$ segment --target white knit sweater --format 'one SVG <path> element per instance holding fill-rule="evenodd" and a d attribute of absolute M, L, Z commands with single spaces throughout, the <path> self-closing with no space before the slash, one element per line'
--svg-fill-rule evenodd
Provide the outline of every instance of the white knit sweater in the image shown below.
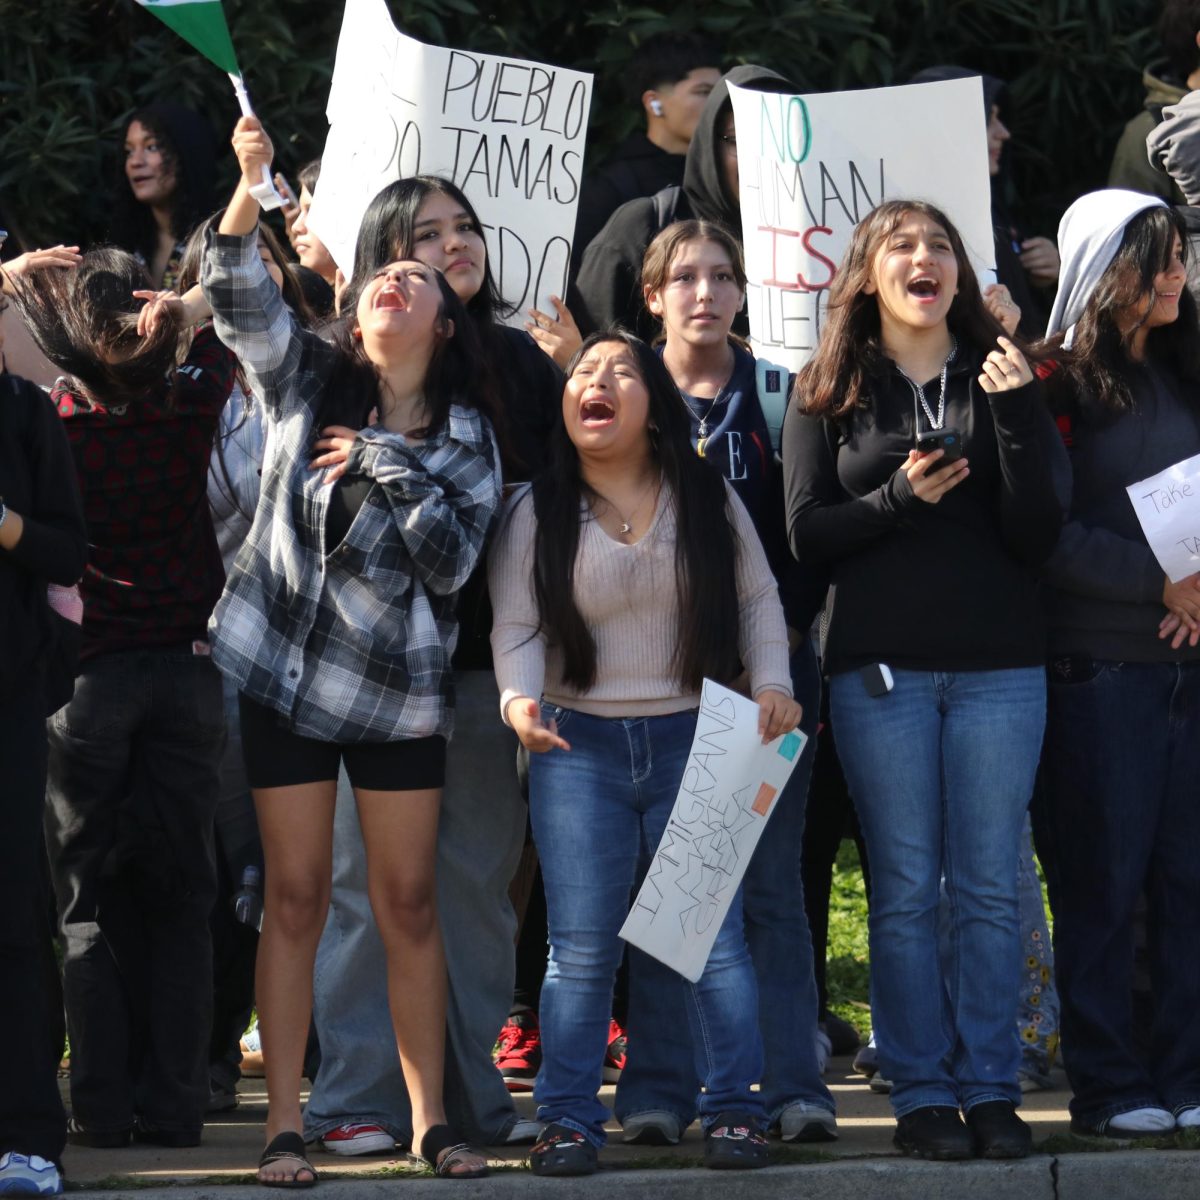
<path fill-rule="evenodd" d="M 503 714 L 513 697 L 528 696 L 597 716 L 636 717 L 667 714 L 698 707 L 701 695 L 682 690 L 672 666 L 681 620 L 675 582 L 675 511 L 672 495 L 664 486 L 649 531 L 633 545 L 616 542 L 584 508 L 575 576 L 575 601 L 595 641 L 597 657 L 596 683 L 586 694 L 580 694 L 563 683 L 561 654 L 539 630 L 533 564 L 536 521 L 528 485 L 511 496 L 489 563 L 489 584 L 494 612 L 491 640 Z M 740 657 L 748 673 L 752 696 L 768 688 L 791 695 L 787 631 L 775 581 L 750 518 L 741 501 L 726 484 L 737 552 L 736 580 L 740 623 L 728 636 L 737 638 Z"/>

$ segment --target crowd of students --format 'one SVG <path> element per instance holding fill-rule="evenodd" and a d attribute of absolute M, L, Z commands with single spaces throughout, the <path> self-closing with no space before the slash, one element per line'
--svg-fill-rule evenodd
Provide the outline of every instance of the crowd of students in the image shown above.
<path fill-rule="evenodd" d="M 763 1167 L 770 1142 L 835 1140 L 837 1107 L 822 1077 L 832 1047 L 853 1048 L 824 1004 L 824 872 L 851 815 L 827 781 L 842 772 L 869 882 L 873 1038 L 857 1060 L 891 1098 L 899 1148 L 927 1159 L 1022 1158 L 1033 1141 L 1017 1112 L 1023 1089 L 1045 1085 L 1060 1030 L 1076 1133 L 1120 1139 L 1200 1126 L 1200 966 L 1187 948 L 1200 923 L 1200 573 L 1173 583 L 1154 558 L 1124 489 L 1200 451 L 1200 324 L 1188 277 L 1200 211 L 1151 192 L 1200 198 L 1200 93 L 1182 93 L 1142 131 L 1157 189 L 1110 187 L 1071 204 L 1053 242 L 1021 228 L 1010 200 L 1004 84 L 984 77 L 999 281 L 981 290 L 953 218 L 918 196 L 884 201 L 858 224 L 834 282 L 820 344 L 778 405 L 763 390 L 747 334 L 736 145 L 728 84 L 791 92 L 791 82 L 760 66 L 733 68 L 700 39 L 661 37 L 644 45 L 629 74 L 647 121 L 584 191 L 572 289 L 519 331 L 497 290 L 477 212 L 452 181 L 426 175 L 389 184 L 367 207 L 347 280 L 306 222 L 321 164 L 308 165 L 284 218 L 297 263 L 249 195 L 275 150 L 253 117 L 233 131 L 240 181 L 226 208 L 211 212 L 212 143 L 201 118 L 164 103 L 130 117 L 111 247 L 32 249 L 3 263 L 4 325 L 30 339 L 0 378 L 0 722 L 7 781 L 0 854 L 0 962 L 31 986 L 0 989 L 12 1047 L 0 1114 L 0 1194 L 57 1194 L 64 1146 L 198 1145 L 207 1114 L 237 1106 L 238 1040 L 256 1009 L 269 1102 L 261 1184 L 315 1185 L 308 1146 L 351 1155 L 411 1146 L 413 1160 L 450 1179 L 487 1173 L 481 1145 L 528 1144 L 532 1171 L 551 1176 L 594 1172 L 610 1116 L 597 1087 L 618 1076 L 614 1109 L 628 1142 L 670 1145 L 699 1117 L 708 1167 Z M 800 725 L 810 738 L 698 981 L 690 983 L 617 935 L 676 798 L 706 676 L 755 699 L 764 742 Z M 1191 11 L 1189 84 L 1200 81 L 1200 6 L 1171 0 L 1163 30 Z M 262 882 L 261 932 L 234 918 L 229 898 Z M 1056 920 L 1053 957 L 1030 848 L 1031 823 Z M 70 1119 L 56 1089 L 64 1014 L 70 1045 Z M 538 1119 L 519 1120 L 510 1093 L 533 1088 Z M 1134 974 L 1141 941 L 1150 999 Z"/>

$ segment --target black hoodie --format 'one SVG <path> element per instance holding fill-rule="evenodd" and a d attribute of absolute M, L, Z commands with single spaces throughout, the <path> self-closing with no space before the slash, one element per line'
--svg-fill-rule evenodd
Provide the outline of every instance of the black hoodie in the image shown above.
<path fill-rule="evenodd" d="M 619 324 L 650 341 L 658 326 L 645 310 L 640 288 L 641 265 L 646 248 L 660 230 L 676 220 L 699 218 L 723 223 L 741 240 L 740 205 L 729 190 L 724 167 L 724 150 L 718 136 L 730 103 L 727 84 L 766 91 L 793 91 L 792 84 L 776 72 L 760 66 L 742 65 L 727 72 L 710 93 L 687 152 L 682 189 L 670 188 L 626 203 L 616 210 L 585 252 L 572 305 L 573 313 L 584 334 Z M 734 333 L 748 333 L 744 312 L 734 324 Z"/>

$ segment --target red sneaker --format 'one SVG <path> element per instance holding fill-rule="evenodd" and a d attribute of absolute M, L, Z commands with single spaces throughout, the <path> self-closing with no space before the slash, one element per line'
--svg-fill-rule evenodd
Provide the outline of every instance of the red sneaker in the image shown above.
<path fill-rule="evenodd" d="M 320 1139 L 322 1147 L 326 1152 L 344 1156 L 355 1156 L 394 1152 L 396 1146 L 395 1139 L 379 1125 L 366 1123 L 349 1123 L 337 1127 L 323 1134 Z"/>
<path fill-rule="evenodd" d="M 508 1090 L 515 1093 L 532 1091 L 535 1080 L 542 1061 L 542 1054 L 537 1014 L 530 1009 L 511 1016 L 500 1032 L 497 1048 L 496 1065 L 505 1081 Z"/>
<path fill-rule="evenodd" d="M 616 1083 L 619 1079 L 626 1062 L 627 1052 L 627 1036 L 623 1027 L 614 1019 L 610 1019 L 608 1044 L 602 1070 L 602 1079 L 604 1083 Z"/>

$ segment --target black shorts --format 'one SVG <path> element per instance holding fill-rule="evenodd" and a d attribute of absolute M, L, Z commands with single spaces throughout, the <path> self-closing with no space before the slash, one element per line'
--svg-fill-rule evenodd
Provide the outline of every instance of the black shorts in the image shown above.
<path fill-rule="evenodd" d="M 307 737 L 288 729 L 279 713 L 239 693 L 239 706 L 243 754 L 250 788 L 263 789 L 337 780 L 340 764 L 344 761 L 352 786 L 367 790 L 390 791 L 423 790 L 443 787 L 445 778 L 446 739 L 440 735 L 388 742 L 340 744 Z"/>

